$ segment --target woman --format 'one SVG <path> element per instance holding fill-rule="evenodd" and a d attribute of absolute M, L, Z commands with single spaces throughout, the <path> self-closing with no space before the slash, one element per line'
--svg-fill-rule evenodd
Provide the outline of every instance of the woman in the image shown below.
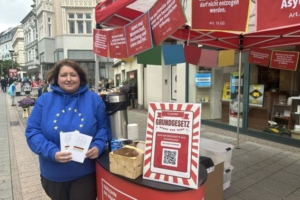
<path fill-rule="evenodd" d="M 60 200 L 92 200 L 96 199 L 95 159 L 104 151 L 108 139 L 107 128 L 107 118 L 105 112 L 105 105 L 98 95 L 88 90 L 86 74 L 82 68 L 76 63 L 70 60 L 62 60 L 56 64 L 52 70 L 47 74 L 47 81 L 51 83 L 51 89 L 54 91 L 43 94 L 37 101 L 28 120 L 25 133 L 29 147 L 35 153 L 39 155 L 41 178 L 42 185 L 46 193 L 51 199 Z M 94 137 L 86 154 L 85 163 L 73 162 L 71 153 L 66 151 L 60 151 L 60 132 L 72 132 L 76 130 L 79 132 Z"/>
<path fill-rule="evenodd" d="M 9 86 L 8 93 L 11 97 L 12 104 L 10 105 L 15 106 L 16 106 L 15 102 L 16 90 L 16 85 L 18 84 L 16 81 L 14 82 Z"/>

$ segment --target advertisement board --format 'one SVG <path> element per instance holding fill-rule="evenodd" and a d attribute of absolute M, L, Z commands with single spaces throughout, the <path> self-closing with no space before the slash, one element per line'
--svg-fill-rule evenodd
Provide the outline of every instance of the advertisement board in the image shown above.
<path fill-rule="evenodd" d="M 145 152 L 143 178 L 175 185 L 197 189 L 198 185 L 199 152 L 200 146 L 200 136 L 201 104 L 187 104 L 165 103 L 149 103 L 148 120 L 148 125 L 146 137 L 146 143 L 147 149 Z"/>

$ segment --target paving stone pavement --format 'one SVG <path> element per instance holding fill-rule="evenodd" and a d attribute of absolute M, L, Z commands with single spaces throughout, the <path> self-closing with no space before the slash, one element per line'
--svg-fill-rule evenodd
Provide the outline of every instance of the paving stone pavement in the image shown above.
<path fill-rule="evenodd" d="M 231 184 L 229 188 L 224 191 L 224 200 L 300 200 L 300 148 L 285 145 L 240 134 L 239 139 L 239 149 L 233 149 L 232 159 L 231 164 L 234 168 L 231 179 Z M 22 118 L 22 109 L 19 107 L 12 107 L 10 97 L 1 91 L 0 94 L 0 181 L 0 200 L 25 200 L 34 199 L 38 200 L 49 199 L 45 194 L 41 186 L 39 173 L 37 156 L 31 152 L 27 145 L 24 134 L 27 118 Z M 236 146 L 237 140 L 237 133 L 213 127 L 202 125 L 201 130 L 201 137 L 223 142 Z M 134 123 L 138 124 L 139 134 L 139 139 L 144 141 L 147 121 L 147 112 L 143 110 L 128 110 L 128 115 L 129 123 Z M 22 96 L 16 97 L 16 101 L 21 100 Z M 33 90 L 32 94 L 37 94 L 36 90 Z"/>

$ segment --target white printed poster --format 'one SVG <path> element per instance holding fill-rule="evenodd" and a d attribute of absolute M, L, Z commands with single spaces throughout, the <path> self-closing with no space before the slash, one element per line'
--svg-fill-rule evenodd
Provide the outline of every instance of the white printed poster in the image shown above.
<path fill-rule="evenodd" d="M 145 152 L 144 163 L 143 178 L 175 185 L 197 189 L 198 185 L 199 156 L 200 142 L 200 136 L 201 104 L 160 103 L 150 103 L 149 105 L 147 129 L 146 140 L 146 147 L 148 147 Z"/>

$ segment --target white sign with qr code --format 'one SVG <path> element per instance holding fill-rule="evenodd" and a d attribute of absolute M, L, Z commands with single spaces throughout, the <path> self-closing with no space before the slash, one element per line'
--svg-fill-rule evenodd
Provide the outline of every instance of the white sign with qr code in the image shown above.
<path fill-rule="evenodd" d="M 150 155 L 145 154 L 144 168 L 143 175 L 144 178 L 176 185 L 193 188 L 198 188 L 198 182 L 199 153 L 200 145 L 200 134 L 201 104 L 192 104 L 162 103 L 150 103 L 149 109 L 148 120 L 146 146 L 151 146 L 151 151 L 147 151 Z"/>

